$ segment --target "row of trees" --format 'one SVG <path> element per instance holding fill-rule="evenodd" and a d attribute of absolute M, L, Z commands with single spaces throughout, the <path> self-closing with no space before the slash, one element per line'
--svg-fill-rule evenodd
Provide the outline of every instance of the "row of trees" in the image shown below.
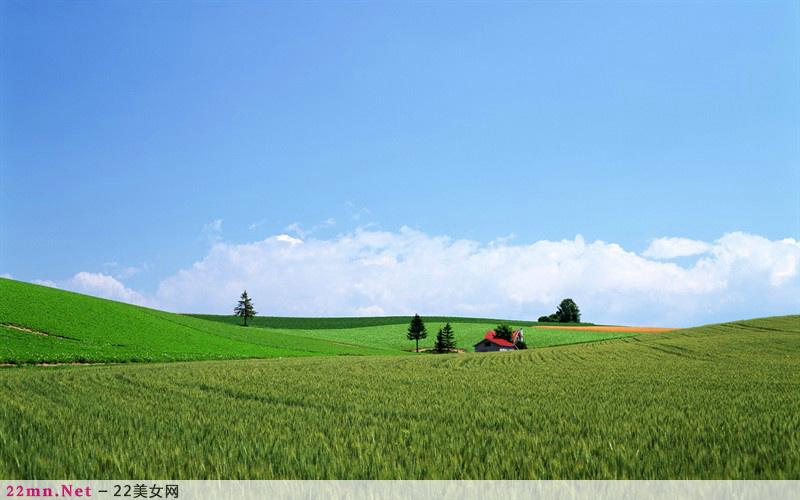
<path fill-rule="evenodd" d="M 549 322 L 572 323 L 579 323 L 581 315 L 580 311 L 576 303 L 570 298 L 565 298 L 559 305 L 556 312 L 548 316 L 543 316 L 539 317 L 538 322 Z"/>
<path fill-rule="evenodd" d="M 454 338 L 454 333 L 451 326 L 448 321 L 444 327 L 439 329 L 434 347 L 434 351 L 440 353 L 444 353 L 452 351 L 457 347 Z M 419 314 L 415 314 L 411 321 L 407 331 L 407 340 L 416 341 L 416 352 L 419 352 L 419 340 L 427 338 L 427 330 Z"/>

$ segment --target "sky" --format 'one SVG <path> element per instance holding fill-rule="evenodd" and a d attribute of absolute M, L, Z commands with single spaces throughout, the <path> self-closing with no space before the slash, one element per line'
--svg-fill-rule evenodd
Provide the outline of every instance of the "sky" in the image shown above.
<path fill-rule="evenodd" d="M 241 291 L 247 289 L 261 315 L 324 316 L 419 314 L 535 319 L 553 312 L 562 298 L 573 297 L 588 322 L 680 327 L 800 311 L 800 3 L 791 2 L 13 2 L 0 2 L 0 276 L 173 311 L 231 314 Z"/>

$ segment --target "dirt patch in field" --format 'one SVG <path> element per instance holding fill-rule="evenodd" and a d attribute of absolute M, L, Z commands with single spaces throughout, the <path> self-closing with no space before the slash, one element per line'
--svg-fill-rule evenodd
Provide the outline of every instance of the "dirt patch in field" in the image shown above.
<path fill-rule="evenodd" d="M 2 326 L 19 330 L 39 335 L 50 336 L 50 334 L 43 332 L 37 331 L 23 327 L 21 327 L 16 325 L 5 323 L 0 323 L 0 326 Z"/>
<path fill-rule="evenodd" d="M 30 333 L 39 335 L 48 336 L 70 340 L 79 340 L 71 338 L 57 335 L 50 334 L 45 332 L 37 331 L 27 328 L 11 324 L 5 323 L 0 323 L 0 326 L 11 328 Z"/>
<path fill-rule="evenodd" d="M 332 344 L 357 348 L 363 348 L 364 346 L 355 345 L 337 342 L 327 340 L 317 339 L 315 340 L 320 340 L 320 341 Z"/>
<path fill-rule="evenodd" d="M 527 328 L 531 328 L 567 330 L 587 331 L 606 332 L 659 332 L 677 330 L 677 328 L 642 327 L 630 326 L 531 326 L 529 327 L 524 327 L 523 331 Z"/>

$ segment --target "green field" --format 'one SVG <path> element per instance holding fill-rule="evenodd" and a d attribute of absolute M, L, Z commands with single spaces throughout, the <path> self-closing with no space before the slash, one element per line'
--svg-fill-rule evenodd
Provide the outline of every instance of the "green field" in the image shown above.
<path fill-rule="evenodd" d="M 344 329 L 394 325 L 403 325 L 408 326 L 411 317 L 405 316 L 356 317 L 314 318 L 284 317 L 257 316 L 247 321 L 250 325 L 264 328 L 314 330 L 327 329 Z M 443 324 L 446 322 L 462 324 L 470 324 L 475 323 L 496 325 L 502 322 L 512 323 L 519 326 L 547 325 L 552 326 L 558 325 L 569 326 L 594 326 L 594 323 L 540 323 L 533 321 L 510 320 L 483 318 L 475 318 L 436 316 L 424 316 L 425 321 Z M 242 323 L 242 318 L 231 315 L 227 316 L 221 315 L 191 314 L 189 316 L 212 321 L 238 325 Z"/>
<path fill-rule="evenodd" d="M 388 324 L 380 325 L 382 318 L 285 318 L 281 321 L 271 318 L 255 317 L 255 327 L 241 327 L 234 316 L 194 316 L 174 314 L 7 279 L 0 279 L 0 325 L 10 325 L 48 334 L 40 335 L 8 326 L 0 326 L 0 363 L 32 363 L 172 361 L 347 355 L 361 356 L 378 355 L 403 355 L 415 345 L 406 339 L 405 332 L 410 318 L 388 317 Z M 452 320 L 459 346 L 470 348 L 502 320 L 432 317 L 428 322 L 429 337 L 421 342 L 420 347 L 433 347 L 437 329 L 444 324 L 434 320 Z M 542 334 L 528 335 L 528 342 L 535 347 L 601 340 L 627 334 L 542 330 Z M 531 322 L 518 322 L 517 327 Z"/>
<path fill-rule="evenodd" d="M 405 338 L 406 321 L 361 323 L 355 318 L 316 319 L 292 318 L 293 327 L 239 327 L 223 316 L 213 320 L 167 313 L 0 278 L 0 324 L 0 346 L 0 363 L 23 365 L 0 367 L 0 477 L 11 479 L 203 479 L 478 479 L 591 478 L 662 479 L 693 478 L 800 479 L 800 316 L 775 317 L 657 333 L 627 334 L 525 328 L 525 337 L 532 349 L 507 353 L 432 355 L 407 353 L 414 345 Z M 430 336 L 420 346 L 429 347 L 442 321 L 452 320 L 460 346 L 471 348 L 498 320 L 430 317 L 427 321 Z M 31 366 L 72 361 L 154 361 L 121 365 Z"/>
<path fill-rule="evenodd" d="M 370 346 L 389 350 L 410 351 L 416 348 L 415 342 L 407 340 L 406 333 L 408 327 L 407 323 L 363 328 L 307 330 L 296 330 L 298 336 L 362 346 Z M 568 330 L 523 328 L 524 337 L 528 346 L 532 348 L 588 342 L 640 335 L 639 333 L 613 332 L 599 332 Z M 472 352 L 474 344 L 484 338 L 486 331 L 494 329 L 498 323 L 481 323 L 475 322 L 457 323 L 452 323 L 457 348 Z M 419 342 L 420 349 L 434 347 L 437 332 L 445 323 L 432 321 L 428 318 L 424 318 L 429 336 Z M 521 325 L 510 323 L 516 329 Z"/>
<path fill-rule="evenodd" d="M 434 479 L 630 478 L 637 479 L 708 478 L 799 479 L 800 471 L 800 315 L 738 322 L 605 341 L 516 352 L 442 356 L 326 357 L 138 365 L 6 368 L 0 371 L 0 475 L 7 479 L 247 478 Z"/>
<path fill-rule="evenodd" d="M 7 279 L 0 279 L 0 324 L 8 324 L 48 334 L 39 335 L 8 327 L 0 327 L 0 363 L 112 362 L 202 360 L 334 355 L 391 355 L 400 353 L 367 347 L 355 348 L 298 336 L 292 331 L 273 330 L 267 335 L 263 329 L 241 327 L 174 314 Z"/>

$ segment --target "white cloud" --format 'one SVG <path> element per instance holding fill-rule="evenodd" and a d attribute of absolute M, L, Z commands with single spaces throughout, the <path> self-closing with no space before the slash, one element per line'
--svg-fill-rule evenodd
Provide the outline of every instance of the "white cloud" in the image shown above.
<path fill-rule="evenodd" d="M 11 279 L 13 279 L 13 276 L 9 273 L 2 273 L 4 274 L 0 274 L 0 278 Z"/>
<path fill-rule="evenodd" d="M 203 234 L 211 244 L 219 242 L 222 238 L 222 219 L 216 219 L 212 222 L 204 225 L 203 230 Z"/>
<path fill-rule="evenodd" d="M 571 297 L 579 304 L 586 320 L 602 323 L 680 326 L 776 314 L 797 313 L 800 309 L 800 244 L 792 239 L 774 241 L 744 233 L 729 233 L 713 243 L 700 242 L 707 253 L 689 268 L 647 257 L 682 254 L 701 245 L 679 243 L 656 248 L 645 257 L 625 250 L 616 244 L 599 241 L 587 243 L 580 235 L 571 240 L 513 244 L 501 239 L 485 245 L 472 241 L 430 236 L 408 228 L 392 232 L 362 229 L 327 240 L 297 239 L 284 234 L 249 244 L 216 243 L 204 259 L 161 282 L 155 298 L 163 309 L 185 312 L 230 313 L 240 292 L 246 288 L 262 314 L 302 316 L 338 316 L 380 314 L 445 314 L 533 319 L 554 311 L 561 298 Z"/>
<path fill-rule="evenodd" d="M 32 281 L 33 285 L 34 284 L 51 287 L 52 288 L 59 288 L 59 287 L 54 281 L 50 280 L 39 280 L 37 279 Z"/>
<path fill-rule="evenodd" d="M 93 296 L 149 307 L 158 307 L 155 299 L 135 290 L 129 288 L 112 276 L 101 273 L 79 272 L 68 280 L 57 282 L 49 280 L 34 280 L 33 283 L 50 287 L 59 288 Z"/>
<path fill-rule="evenodd" d="M 285 227 L 284 230 L 297 234 L 301 238 L 305 238 L 316 232 L 321 229 L 332 226 L 336 224 L 335 218 L 327 218 L 323 223 L 312 226 L 310 229 L 303 229 L 299 223 L 293 223 Z"/>
<path fill-rule="evenodd" d="M 678 257 L 697 255 L 706 253 L 712 249 L 712 245 L 701 241 L 675 237 L 666 237 L 662 238 L 657 238 L 651 241 L 650 246 L 641 255 L 657 259 L 670 259 Z"/>
<path fill-rule="evenodd" d="M 123 267 L 117 262 L 108 262 L 103 264 L 103 267 L 110 270 L 115 278 L 120 279 L 126 279 L 149 269 L 149 264 L 145 263 L 140 267 L 131 266 Z"/>

